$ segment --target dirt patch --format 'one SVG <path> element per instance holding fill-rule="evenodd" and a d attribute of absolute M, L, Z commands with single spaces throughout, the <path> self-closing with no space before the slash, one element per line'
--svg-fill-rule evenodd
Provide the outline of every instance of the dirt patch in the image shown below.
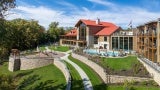
<path fill-rule="evenodd" d="M 122 70 L 116 71 L 112 69 L 111 70 L 108 66 L 108 68 L 105 68 L 106 73 L 111 74 L 109 75 L 114 75 L 127 76 L 131 76 L 140 77 L 144 77 L 148 78 L 151 77 L 148 71 L 146 69 L 145 71 L 145 67 L 143 70 L 141 69 L 138 70 L 138 72 L 135 72 L 134 69 L 135 68 L 133 68 L 129 70 Z"/>

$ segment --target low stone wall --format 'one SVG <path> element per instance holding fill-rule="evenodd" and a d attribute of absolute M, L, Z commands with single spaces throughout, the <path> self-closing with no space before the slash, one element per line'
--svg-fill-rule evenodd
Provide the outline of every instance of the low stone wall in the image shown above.
<path fill-rule="evenodd" d="M 152 76 L 155 82 L 157 82 L 160 87 L 160 73 L 157 72 L 159 71 L 157 71 L 150 66 L 144 62 L 139 58 L 138 59 L 144 66 L 144 68 L 145 66 L 148 71 Z"/>
<path fill-rule="evenodd" d="M 60 58 L 55 58 L 54 61 L 54 65 L 60 69 L 64 75 L 67 83 L 67 88 L 66 86 L 67 90 L 70 90 L 71 84 L 71 79 L 69 71 L 63 61 L 60 60 Z"/>
<path fill-rule="evenodd" d="M 125 76 L 111 75 L 107 75 L 106 78 L 107 76 L 106 82 L 109 83 L 122 83 L 127 80 L 128 81 L 139 81 L 139 82 L 152 80 L 154 79 L 150 78 L 145 78 L 137 77 Z"/>
<path fill-rule="evenodd" d="M 52 59 L 41 59 L 39 58 L 40 59 L 36 58 L 38 59 L 33 58 L 35 59 L 29 58 L 30 59 L 26 58 L 21 58 L 21 61 L 20 70 L 25 70 L 37 68 L 49 65 L 49 64 L 53 64 L 54 60 Z"/>
<path fill-rule="evenodd" d="M 88 58 L 82 56 L 74 53 L 72 53 L 72 57 L 73 57 L 79 60 L 92 68 L 101 78 L 105 83 L 106 81 L 106 75 L 103 68 L 97 64 L 89 60 L 88 59 Z"/>
<path fill-rule="evenodd" d="M 41 59 L 43 58 L 26 58 L 22 57 L 19 59 L 15 59 L 12 57 L 10 57 L 9 60 L 9 66 L 8 67 L 9 71 L 10 71 L 25 70 L 37 68 L 49 65 L 49 64 L 53 64 L 54 63 L 54 59 L 50 59 L 52 58 L 48 59 L 43 59 L 45 58 Z"/>

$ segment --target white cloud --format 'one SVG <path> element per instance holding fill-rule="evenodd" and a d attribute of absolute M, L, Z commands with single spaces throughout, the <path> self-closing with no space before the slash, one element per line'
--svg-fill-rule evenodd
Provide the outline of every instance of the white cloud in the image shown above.
<path fill-rule="evenodd" d="M 13 19 L 17 18 L 32 19 L 39 20 L 39 24 L 47 28 L 50 23 L 54 21 L 56 21 L 60 23 L 60 26 L 66 27 L 67 26 L 72 26 L 72 27 L 76 24 L 79 19 L 89 19 L 96 20 L 98 16 L 102 21 L 105 21 L 112 22 L 124 28 L 127 28 L 130 21 L 132 20 L 133 22 L 133 26 L 136 26 L 155 19 L 159 18 L 160 14 L 160 12 L 151 12 L 146 10 L 142 8 L 132 7 L 121 6 L 115 5 L 114 10 L 111 9 L 107 10 L 90 10 L 86 7 L 82 7 L 82 9 L 78 9 L 78 6 L 76 10 L 70 11 L 71 12 L 70 14 L 66 14 L 67 11 L 57 10 L 56 10 L 42 6 L 37 7 L 28 5 L 24 6 L 20 6 L 13 11 L 11 11 L 16 13 L 6 18 L 9 19 Z M 99 3 L 105 1 L 99 0 L 89 0 L 91 1 L 95 1 L 95 2 L 99 1 Z M 70 6 L 71 8 L 76 7 L 71 4 L 64 4 Z M 110 3 L 109 4 L 110 6 Z"/>
<path fill-rule="evenodd" d="M 88 0 L 88 1 L 99 4 L 104 5 L 110 7 L 116 6 L 112 3 L 107 1 L 108 0 L 103 1 L 105 0 Z"/>
<path fill-rule="evenodd" d="M 59 0 L 55 2 L 58 4 L 64 6 L 64 8 L 68 8 L 72 9 L 77 10 L 77 7 L 75 5 L 65 1 L 59 1 Z"/>
<path fill-rule="evenodd" d="M 26 6 L 28 7 L 22 6 L 20 6 L 17 8 L 13 11 L 11 11 L 16 13 L 12 15 L 11 15 L 8 17 L 6 18 L 9 19 L 21 18 L 28 19 L 32 19 L 39 20 L 39 23 L 44 26 L 46 27 L 51 23 L 49 22 L 55 21 L 59 21 L 59 18 L 61 18 L 60 16 L 64 15 L 63 14 L 63 11 L 59 11 L 53 10 L 52 9 L 41 6 L 39 7 L 32 7 Z"/>

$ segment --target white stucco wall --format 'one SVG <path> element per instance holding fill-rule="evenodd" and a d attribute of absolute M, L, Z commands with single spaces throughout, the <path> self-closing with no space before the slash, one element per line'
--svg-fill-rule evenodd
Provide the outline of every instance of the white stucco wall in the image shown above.
<path fill-rule="evenodd" d="M 109 50 L 109 42 L 98 42 L 98 44 L 94 44 L 94 48 L 99 48 L 101 45 L 104 49 L 104 44 L 107 44 L 107 48 L 106 46 L 107 50 Z"/>

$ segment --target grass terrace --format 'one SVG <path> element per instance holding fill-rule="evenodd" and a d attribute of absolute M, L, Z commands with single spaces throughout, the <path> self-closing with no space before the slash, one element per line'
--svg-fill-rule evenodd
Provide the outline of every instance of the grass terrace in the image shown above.
<path fill-rule="evenodd" d="M 50 47 L 49 45 L 49 49 L 57 51 L 65 52 L 69 50 L 69 47 L 67 46 L 55 46 L 51 45 Z"/>
<path fill-rule="evenodd" d="M 47 89 L 51 90 L 55 89 L 57 90 L 61 89 L 59 90 L 64 90 L 66 87 L 66 83 L 65 78 L 63 74 L 57 67 L 53 65 L 49 65 L 44 67 L 41 67 L 36 69 L 28 70 L 24 70 L 12 72 L 8 71 L 8 63 L 4 63 L 4 64 L 0 66 L 0 76 L 3 75 L 10 75 L 14 76 L 16 87 L 19 86 L 19 89 L 22 90 L 22 89 L 25 90 L 49 90 Z"/>
<path fill-rule="evenodd" d="M 107 67 L 107 66 L 112 69 L 117 71 L 122 70 L 130 70 L 132 68 L 133 64 L 135 64 L 139 63 L 136 56 L 127 56 L 129 57 L 121 58 L 102 58 L 100 63 L 104 66 L 102 67 Z"/>
<path fill-rule="evenodd" d="M 82 68 L 90 79 L 93 86 L 93 89 L 96 90 L 106 90 L 107 86 L 104 84 L 102 80 L 95 71 L 85 64 L 78 60 L 74 58 L 70 55 L 68 58 Z"/>
<path fill-rule="evenodd" d="M 84 90 L 83 82 L 79 74 L 74 67 L 70 64 L 66 62 L 67 66 L 69 69 L 71 76 L 71 81 L 72 79 L 71 84 L 71 90 Z"/>
<path fill-rule="evenodd" d="M 119 58 L 108 58 L 102 57 L 97 61 L 96 62 L 98 64 L 106 69 L 107 73 L 115 75 L 130 76 L 145 77 L 150 77 L 149 73 L 143 65 L 138 61 L 136 56 L 127 56 L 129 57 Z M 94 60 L 90 59 L 95 62 L 95 61 L 96 60 L 92 59 Z"/>

